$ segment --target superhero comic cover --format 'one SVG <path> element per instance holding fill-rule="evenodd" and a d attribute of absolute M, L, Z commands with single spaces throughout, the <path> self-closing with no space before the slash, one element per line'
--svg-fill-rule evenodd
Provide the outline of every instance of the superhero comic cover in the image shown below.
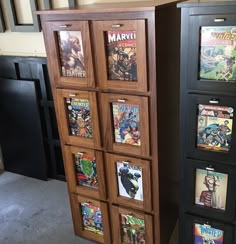
<path fill-rule="evenodd" d="M 128 162 L 123 161 L 121 162 L 116 162 L 116 166 L 117 174 L 118 185 L 119 195 L 122 196 L 141 201 L 143 201 L 143 182 L 142 167 L 131 164 Z"/>
<path fill-rule="evenodd" d="M 208 105 L 198 104 L 198 111 L 197 134 L 197 147 L 203 149 L 219 152 L 227 152 L 230 150 L 231 142 L 232 131 L 233 121 L 233 114 L 234 110 L 232 107 L 220 106 Z"/>
<path fill-rule="evenodd" d="M 83 137 L 88 138 L 92 138 L 93 136 L 91 122 L 90 108 L 89 101 L 88 99 L 69 98 L 65 98 L 66 109 L 67 113 L 69 129 L 69 131 L 71 135 Z"/>
<path fill-rule="evenodd" d="M 121 214 L 121 233 L 122 243 L 137 244 L 144 244 L 146 243 L 145 238 L 145 223 L 144 219 L 138 218 L 131 215 Z"/>
<path fill-rule="evenodd" d="M 75 154 L 75 161 L 76 177 L 77 183 L 82 186 L 90 187 L 91 188 L 98 189 L 98 179 L 96 165 L 96 161 L 95 157 L 91 157 L 85 154 Z"/>
<path fill-rule="evenodd" d="M 212 26 L 210 27 L 202 27 L 201 30 L 200 56 L 200 70 L 199 74 L 201 79 L 213 80 L 232 81 L 236 81 L 236 26 Z"/>
<path fill-rule="evenodd" d="M 83 226 L 84 230 L 90 231 L 100 235 L 104 235 L 103 230 L 102 216 L 100 208 L 92 205 L 88 203 L 81 203 L 81 210 L 83 221 Z"/>
<path fill-rule="evenodd" d="M 121 103 L 113 102 L 112 104 L 113 122 L 114 132 L 115 142 L 120 143 L 128 144 L 136 146 L 140 146 L 141 145 L 140 134 L 140 109 L 138 105 L 134 105 Z"/>
<path fill-rule="evenodd" d="M 85 65 L 84 60 L 84 54 L 82 42 L 82 33 L 79 31 L 59 31 L 58 34 L 58 42 L 60 55 L 61 67 L 62 75 L 66 77 L 71 77 L 82 78 L 86 77 Z"/>
<path fill-rule="evenodd" d="M 137 76 L 137 64 L 136 51 L 137 53 L 136 46 L 136 31 L 121 30 L 117 31 L 106 31 L 106 54 L 108 74 L 108 80 L 118 80 L 133 81 L 137 81 L 138 77 Z"/>

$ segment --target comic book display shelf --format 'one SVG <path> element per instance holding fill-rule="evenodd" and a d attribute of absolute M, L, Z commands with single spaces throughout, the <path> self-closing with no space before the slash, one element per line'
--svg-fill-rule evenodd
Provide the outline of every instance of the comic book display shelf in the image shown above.
<path fill-rule="evenodd" d="M 236 240 L 235 212 L 236 206 L 235 188 L 236 166 L 236 127 L 235 112 L 236 106 L 235 102 L 236 98 L 236 3 L 232 1 L 189 1 L 178 4 L 182 12 L 181 27 L 181 123 L 180 127 L 181 143 L 181 165 L 182 175 L 181 198 L 183 202 L 180 209 L 180 243 L 187 244 L 211 243 L 224 244 L 234 244 Z"/>
<path fill-rule="evenodd" d="M 179 12 L 174 3 L 166 5 L 164 1 L 158 6 L 141 2 L 119 4 L 104 4 L 86 5 L 78 9 L 39 11 L 44 35 L 57 118 L 59 129 L 75 233 L 80 236 L 101 243 L 128 243 L 167 244 L 170 238 L 178 216 L 178 177 L 177 173 L 178 153 L 176 149 L 177 133 L 173 126 L 166 130 L 165 128 L 172 123 L 178 124 L 177 108 L 178 104 L 178 92 L 173 93 L 170 87 L 178 91 L 178 42 Z M 168 31 L 165 36 L 161 34 L 167 27 Z M 171 68 L 166 64 L 172 63 Z"/>

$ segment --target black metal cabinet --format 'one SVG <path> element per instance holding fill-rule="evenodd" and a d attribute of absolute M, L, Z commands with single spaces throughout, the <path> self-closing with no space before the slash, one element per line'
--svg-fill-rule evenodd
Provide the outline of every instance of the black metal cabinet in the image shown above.
<path fill-rule="evenodd" d="M 181 9 L 181 64 L 180 89 L 181 93 L 180 110 L 180 153 L 182 186 L 181 187 L 181 199 L 183 203 L 180 208 L 180 244 L 203 243 L 207 240 L 216 243 L 233 244 L 236 240 L 236 231 L 235 219 L 236 200 L 234 192 L 236 173 L 236 118 L 236 44 L 236 1 L 199 1 L 188 1 L 177 4 Z"/>

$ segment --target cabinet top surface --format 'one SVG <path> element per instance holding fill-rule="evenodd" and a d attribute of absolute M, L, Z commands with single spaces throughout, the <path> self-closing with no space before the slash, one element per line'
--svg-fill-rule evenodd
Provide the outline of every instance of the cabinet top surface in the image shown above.
<path fill-rule="evenodd" d="M 152 11 L 161 6 L 166 5 L 172 4 L 176 4 L 180 0 L 157 0 L 153 1 L 139 1 L 135 2 L 109 3 L 104 3 L 88 4 L 79 6 L 75 8 L 65 8 L 49 10 L 43 10 L 35 11 L 35 13 L 39 15 L 58 14 L 71 14 L 76 13 L 74 14 L 86 13 L 113 12 L 131 12 L 135 11 L 139 12 L 146 11 Z"/>
<path fill-rule="evenodd" d="M 185 1 L 177 4 L 178 7 L 188 8 L 189 7 L 193 7 L 210 6 L 208 7 L 217 6 L 223 6 L 232 5 L 236 6 L 236 1 L 234 0 L 225 0 L 227 1 L 219 0 L 188 0 L 190 1 Z"/>

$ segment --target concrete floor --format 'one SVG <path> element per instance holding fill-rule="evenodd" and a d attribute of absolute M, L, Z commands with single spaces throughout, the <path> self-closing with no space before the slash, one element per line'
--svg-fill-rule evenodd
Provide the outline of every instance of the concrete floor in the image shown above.
<path fill-rule="evenodd" d="M 54 180 L 50 180 L 46 182 L 15 174 L 8 172 L 0 173 L 0 244 L 93 244 L 94 242 L 87 241 L 75 236 L 73 230 L 72 221 L 69 204 L 66 183 L 61 181 Z"/>

